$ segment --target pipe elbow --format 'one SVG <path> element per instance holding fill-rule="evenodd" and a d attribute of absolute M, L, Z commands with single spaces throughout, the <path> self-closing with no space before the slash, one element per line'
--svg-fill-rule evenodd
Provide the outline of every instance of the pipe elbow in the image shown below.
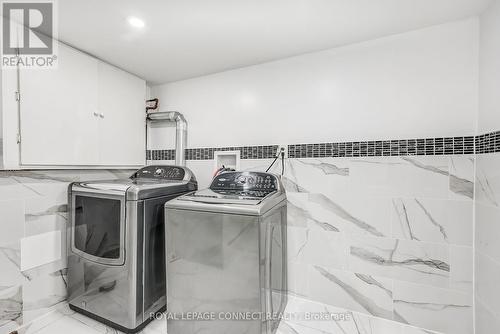
<path fill-rule="evenodd" d="M 179 112 L 175 111 L 169 111 L 171 112 L 152 113 L 147 116 L 147 120 L 156 121 L 167 121 L 176 123 L 176 164 L 179 165 L 185 166 L 185 153 L 187 138 L 187 122 L 183 115 Z"/>

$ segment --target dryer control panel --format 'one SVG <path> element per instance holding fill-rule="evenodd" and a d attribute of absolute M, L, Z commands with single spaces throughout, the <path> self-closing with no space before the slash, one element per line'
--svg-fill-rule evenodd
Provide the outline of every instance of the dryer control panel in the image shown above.
<path fill-rule="evenodd" d="M 181 167 L 177 166 L 159 165 L 153 165 L 151 166 L 143 167 L 136 172 L 131 178 L 134 179 L 155 179 L 174 180 L 179 181 L 184 179 L 185 174 L 185 170 Z"/>
<path fill-rule="evenodd" d="M 214 178 L 211 184 L 210 189 L 219 193 L 224 193 L 237 195 L 263 197 L 272 192 L 277 190 L 278 186 L 278 182 L 277 177 L 269 173 L 257 172 L 225 172 Z"/>

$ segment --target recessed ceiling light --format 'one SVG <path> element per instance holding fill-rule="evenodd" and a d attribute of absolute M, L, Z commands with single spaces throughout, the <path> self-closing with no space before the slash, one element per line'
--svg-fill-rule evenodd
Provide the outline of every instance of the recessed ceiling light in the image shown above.
<path fill-rule="evenodd" d="M 143 28 L 145 25 L 144 21 L 136 17 L 130 17 L 127 19 L 130 25 L 136 28 Z"/>

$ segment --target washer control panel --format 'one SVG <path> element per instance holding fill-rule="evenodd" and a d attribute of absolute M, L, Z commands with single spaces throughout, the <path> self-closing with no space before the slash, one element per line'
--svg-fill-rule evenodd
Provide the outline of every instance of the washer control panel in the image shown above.
<path fill-rule="evenodd" d="M 228 193 L 236 195 L 262 197 L 276 190 L 278 186 L 278 182 L 277 177 L 269 173 L 257 172 L 225 172 L 214 178 L 209 189 L 221 193 Z"/>
<path fill-rule="evenodd" d="M 131 178 L 134 179 L 154 179 L 175 180 L 183 180 L 185 175 L 185 170 L 181 167 L 176 166 L 160 165 L 153 165 L 151 166 L 143 167 L 135 173 Z"/>

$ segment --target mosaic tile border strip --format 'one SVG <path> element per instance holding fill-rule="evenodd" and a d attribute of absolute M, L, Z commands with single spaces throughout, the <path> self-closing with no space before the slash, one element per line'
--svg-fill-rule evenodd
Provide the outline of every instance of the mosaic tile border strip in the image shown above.
<path fill-rule="evenodd" d="M 295 158 L 351 157 L 409 156 L 418 155 L 462 155 L 492 153 L 500 152 L 500 131 L 475 136 L 431 138 L 419 139 L 393 140 L 349 142 L 339 142 L 312 144 L 298 144 L 288 145 L 288 158 Z M 225 147 L 217 148 L 198 148 L 186 149 L 186 160 L 212 160 L 216 151 L 240 151 L 240 159 L 266 159 L 275 158 L 279 145 L 264 146 Z M 168 150 L 147 150 L 147 160 L 175 160 L 175 149 Z"/>
<path fill-rule="evenodd" d="M 214 157 L 214 152 L 219 151 L 240 151 L 240 159 L 267 159 L 275 157 L 279 146 L 277 145 L 269 145 L 267 146 L 255 146 L 233 147 L 207 148 L 198 148 L 186 149 L 186 160 L 212 160 Z M 175 149 L 169 149 L 167 150 L 148 150 L 146 153 L 147 160 L 175 160 Z"/>
<path fill-rule="evenodd" d="M 175 160 L 175 150 L 173 149 L 169 149 L 165 150 L 147 150 L 146 153 L 146 159 L 149 160 Z"/>
<path fill-rule="evenodd" d="M 476 153 L 479 154 L 492 153 L 496 153 L 500 152 L 500 131 L 495 131 L 497 132 L 493 132 L 481 135 L 475 137 Z"/>
<path fill-rule="evenodd" d="M 474 154 L 474 136 L 462 137 L 431 138 L 423 139 L 396 140 L 374 141 L 350 142 L 331 143 L 288 145 L 288 158 L 310 158 L 333 157 L 356 157 L 399 156 L 424 155 L 433 155 Z"/>
<path fill-rule="evenodd" d="M 186 160 L 212 160 L 214 157 L 214 151 L 240 151 L 240 159 L 262 159 L 275 158 L 279 145 L 268 145 L 266 146 L 252 146 L 232 147 L 210 148 L 202 148 L 186 149 Z"/>

